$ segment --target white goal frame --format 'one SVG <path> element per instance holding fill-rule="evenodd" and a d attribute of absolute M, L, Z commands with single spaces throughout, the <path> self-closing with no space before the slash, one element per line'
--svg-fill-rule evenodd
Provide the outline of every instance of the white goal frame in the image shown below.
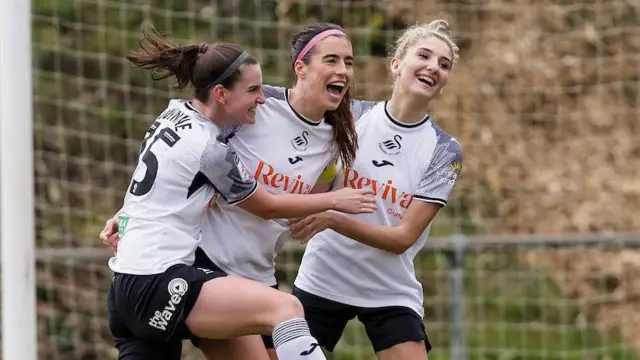
<path fill-rule="evenodd" d="M 2 313 L 2 360 L 37 360 L 37 343 L 36 289 L 35 276 L 35 233 L 33 121 L 31 11 L 31 0 L 3 0 L 0 15 L 0 202 L 1 207 L 0 218 Z"/>

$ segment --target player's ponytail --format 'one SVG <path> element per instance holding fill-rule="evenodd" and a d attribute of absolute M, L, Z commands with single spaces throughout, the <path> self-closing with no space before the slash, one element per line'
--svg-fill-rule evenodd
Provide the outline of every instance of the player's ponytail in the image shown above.
<path fill-rule="evenodd" d="M 177 81 L 177 88 L 183 88 L 190 84 L 195 64 L 199 54 L 207 52 L 208 44 L 196 44 L 180 46 L 171 46 L 153 27 L 145 27 L 143 30 L 143 39 L 140 43 L 140 49 L 127 56 L 127 59 L 136 66 L 145 69 L 149 69 L 153 70 L 152 79 L 159 80 L 174 76 Z"/>
<path fill-rule="evenodd" d="M 158 81 L 172 76 L 176 78 L 178 88 L 183 88 L 191 84 L 195 90 L 195 97 L 201 101 L 208 101 L 209 91 L 214 85 L 220 84 L 228 89 L 240 79 L 240 66 L 244 64 L 257 64 L 257 60 L 245 52 L 240 46 L 228 43 L 206 44 L 170 45 L 153 27 L 144 27 L 143 32 L 143 38 L 140 44 L 140 49 L 133 52 L 126 57 L 131 63 L 140 68 L 153 70 L 152 78 Z"/>

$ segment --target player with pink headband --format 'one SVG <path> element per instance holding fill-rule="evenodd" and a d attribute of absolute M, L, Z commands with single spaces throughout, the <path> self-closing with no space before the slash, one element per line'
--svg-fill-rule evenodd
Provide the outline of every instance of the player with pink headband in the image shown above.
<path fill-rule="evenodd" d="M 346 36 L 342 30 L 338 29 L 330 29 L 321 32 L 314 36 L 305 46 L 299 53 L 295 61 L 303 61 L 308 52 L 316 46 L 316 44 L 327 37 L 334 35 L 337 36 Z"/>
<path fill-rule="evenodd" d="M 351 84 L 353 80 L 353 55 L 351 43 L 342 28 L 334 24 L 321 23 L 309 26 L 295 34 L 292 41 L 291 60 L 296 79 L 292 89 L 265 86 L 265 103 L 258 110 L 256 125 L 240 127 L 232 133 L 228 143 L 238 154 L 241 160 L 252 172 L 259 183 L 275 193 L 289 192 L 310 193 L 324 169 L 338 160 L 352 164 L 357 148 L 357 135 L 351 109 Z M 278 289 L 274 260 L 283 244 L 288 228 L 287 220 L 264 220 L 219 200 L 203 226 L 203 239 L 195 261 L 208 266 L 214 265 L 230 274 L 253 280 Z M 199 346 L 209 359 L 267 359 L 266 347 L 271 358 L 276 358 L 275 348 L 280 344 L 269 336 L 246 337 L 230 341 L 203 340 Z"/>

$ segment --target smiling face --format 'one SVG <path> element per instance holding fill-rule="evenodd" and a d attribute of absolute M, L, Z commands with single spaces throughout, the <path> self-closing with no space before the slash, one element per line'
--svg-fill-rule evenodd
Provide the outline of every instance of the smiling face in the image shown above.
<path fill-rule="evenodd" d="M 295 68 L 299 84 L 312 94 L 325 111 L 331 110 L 335 110 L 339 105 L 353 79 L 353 53 L 350 41 L 345 36 L 330 36 L 318 42 L 311 51 L 311 55 L 307 65 L 298 59 L 295 64 Z"/>
<path fill-rule="evenodd" d="M 237 123 L 248 124 L 255 124 L 255 119 L 257 106 L 265 102 L 264 95 L 262 91 L 262 74 L 260 66 L 256 64 L 244 64 L 239 68 L 241 76 L 230 88 L 225 88 L 220 85 L 215 86 L 220 88 L 219 90 L 214 88 L 214 91 L 223 91 L 218 97 L 222 99 L 224 106 L 224 112 Z"/>
<path fill-rule="evenodd" d="M 391 71 L 396 77 L 396 82 L 395 86 L 401 87 L 407 93 L 422 97 L 427 101 L 438 97 L 447 83 L 450 70 L 452 66 L 454 54 L 450 46 L 446 42 L 435 36 L 432 35 L 418 40 L 406 50 L 404 57 L 400 59 L 396 57 L 392 58 L 391 65 Z"/>

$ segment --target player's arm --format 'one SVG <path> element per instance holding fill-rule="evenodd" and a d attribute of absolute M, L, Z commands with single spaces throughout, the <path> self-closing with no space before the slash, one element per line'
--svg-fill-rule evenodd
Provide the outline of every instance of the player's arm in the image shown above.
<path fill-rule="evenodd" d="M 395 226 L 374 225 L 361 222 L 355 219 L 347 217 L 341 214 L 331 213 L 329 217 L 329 228 L 343 235 L 353 239 L 363 244 L 397 254 L 402 254 L 413 245 L 435 217 L 442 205 L 437 203 L 418 201 L 413 201 L 405 213 L 399 225 Z"/>
<path fill-rule="evenodd" d="M 415 193 L 412 201 L 398 226 L 388 226 L 365 223 L 343 215 L 329 212 L 304 219 L 297 219 L 292 222 L 291 230 L 294 237 L 305 240 L 327 227 L 341 234 L 366 245 L 397 254 L 402 254 L 413 245 L 433 220 L 440 209 L 444 206 L 456 182 L 462 163 L 462 152 L 457 142 L 452 142 L 436 153 L 430 165 L 425 173 Z"/>
<path fill-rule="evenodd" d="M 300 195 L 296 194 L 282 194 L 274 195 L 261 187 L 258 187 L 257 191 L 241 203 L 238 204 L 239 207 L 264 219 L 285 218 L 297 216 L 306 216 L 322 212 L 328 210 L 335 210 L 347 213 L 357 214 L 358 213 L 370 213 L 376 210 L 375 200 L 367 195 L 372 195 L 372 191 L 364 191 L 360 190 L 352 192 L 331 192 L 319 194 Z"/>
<path fill-rule="evenodd" d="M 305 216 L 329 210 L 335 210 L 350 213 L 370 213 L 376 209 L 375 200 L 371 197 L 372 191 L 368 190 L 355 190 L 306 195 L 294 194 L 284 194 L 274 195 L 261 187 L 245 167 L 232 149 L 217 141 L 212 140 L 207 145 L 201 161 L 201 171 L 209 180 L 218 192 L 229 204 L 236 205 L 249 212 L 264 219 L 283 218 L 298 216 Z"/>

